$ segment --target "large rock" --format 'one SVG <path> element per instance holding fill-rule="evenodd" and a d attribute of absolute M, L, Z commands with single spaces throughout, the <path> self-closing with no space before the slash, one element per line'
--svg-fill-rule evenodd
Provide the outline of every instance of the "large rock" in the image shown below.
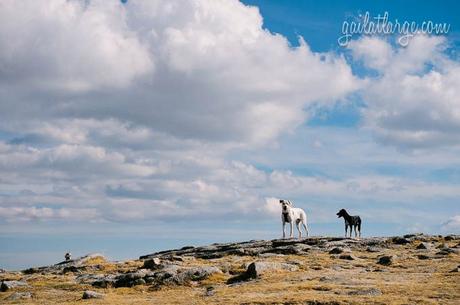
<path fill-rule="evenodd" d="M 144 269 L 156 270 L 161 268 L 162 267 L 161 262 L 162 261 L 158 258 L 151 258 L 153 259 L 148 259 L 144 261 L 143 266 Z"/>
<path fill-rule="evenodd" d="M 246 271 L 246 275 L 247 274 L 249 278 L 256 278 L 260 276 L 268 271 L 282 271 L 280 270 L 294 271 L 298 270 L 298 266 L 291 264 L 284 263 L 270 262 L 252 262 L 248 267 Z"/>
<path fill-rule="evenodd" d="M 273 271 L 280 271 L 284 270 L 289 271 L 294 271 L 298 270 L 298 266 L 291 264 L 286 263 L 270 262 L 254 262 L 249 264 L 245 272 L 228 280 L 227 283 L 231 284 L 237 282 L 244 281 L 252 279 L 256 279 L 265 273 Z"/>
<path fill-rule="evenodd" d="M 3 292 L 7 291 L 11 289 L 24 287 L 28 287 L 29 286 L 25 281 L 21 281 L 13 280 L 11 281 L 2 281 L 1 285 L 0 286 L 0 290 Z"/>

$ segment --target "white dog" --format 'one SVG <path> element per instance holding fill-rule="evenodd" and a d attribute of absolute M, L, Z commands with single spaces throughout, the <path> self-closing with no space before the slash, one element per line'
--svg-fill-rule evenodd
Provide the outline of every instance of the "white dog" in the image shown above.
<path fill-rule="evenodd" d="M 299 233 L 299 238 L 303 237 L 302 236 L 302 232 L 299 226 L 301 222 L 306 232 L 307 238 L 309 233 L 307 227 L 307 217 L 305 212 L 300 208 L 294 208 L 289 200 L 285 200 L 281 199 L 279 201 L 282 206 L 282 212 L 281 216 L 282 220 L 283 238 L 285 238 L 285 224 L 286 222 L 290 224 L 290 237 L 293 238 L 293 222 L 295 222 L 297 229 Z"/>

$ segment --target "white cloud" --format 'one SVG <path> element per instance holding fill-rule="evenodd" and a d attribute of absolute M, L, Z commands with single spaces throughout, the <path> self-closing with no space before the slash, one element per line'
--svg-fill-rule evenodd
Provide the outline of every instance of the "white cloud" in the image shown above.
<path fill-rule="evenodd" d="M 423 148 L 428 149 L 443 146 L 458 146 L 460 137 L 460 102 L 458 98 L 460 94 L 460 63 L 448 57 L 444 52 L 447 43 L 445 37 L 417 35 L 411 41 L 407 48 L 400 48 L 392 47 L 389 43 L 378 38 L 364 38 L 351 44 L 353 54 L 359 58 L 364 58 L 364 63 L 378 71 L 380 76 L 370 79 L 366 87 L 361 91 L 367 107 L 363 111 L 366 127 L 372 129 L 380 140 L 388 144 L 410 149 Z"/>
<path fill-rule="evenodd" d="M 360 85 L 344 58 L 330 53 L 313 53 L 302 39 L 300 47 L 290 47 L 286 38 L 263 29 L 261 16 L 257 8 L 246 6 L 236 0 L 216 1 L 133 1 L 123 5 L 114 1 L 75 1 L 53 0 L 27 4 L 20 1 L 8 1 L 1 4 L 0 54 L 2 78 L 0 97 L 4 102 L 0 106 L 0 112 L 3 128 L 21 128 L 24 123 L 32 120 L 69 119 L 113 119 L 181 138 L 221 142 L 260 144 L 269 142 L 284 132 L 292 130 L 306 120 L 305 106 L 315 102 L 329 102 L 343 98 Z M 78 141 L 82 135 L 67 134 Z"/>
<path fill-rule="evenodd" d="M 367 36 L 364 36 L 363 38 L 356 40 L 350 41 L 349 47 L 352 51 L 354 59 L 359 60 L 363 60 L 363 63 L 368 67 L 375 69 L 383 69 L 389 64 L 391 59 L 393 55 L 393 51 L 391 46 L 385 41 L 379 38 Z"/>
<path fill-rule="evenodd" d="M 153 62 L 147 47 L 140 42 L 136 34 L 127 26 L 125 14 L 121 6 L 114 1 L 92 1 L 90 5 L 82 1 L 74 1 L 54 0 L 45 2 L 21 1 L 2 1 L 0 12 L 0 56 L 2 77 L 4 81 L 19 89 L 30 87 L 45 90 L 83 91 L 107 86 L 112 87 L 127 86 L 137 77 L 149 73 L 153 70 Z M 25 101 L 31 103 L 35 101 Z"/>

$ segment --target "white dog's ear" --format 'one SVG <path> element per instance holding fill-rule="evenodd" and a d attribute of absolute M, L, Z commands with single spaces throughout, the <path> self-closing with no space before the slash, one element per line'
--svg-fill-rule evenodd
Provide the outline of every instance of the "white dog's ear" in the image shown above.
<path fill-rule="evenodd" d="M 282 199 L 280 199 L 279 202 L 281 204 L 283 204 L 284 200 Z"/>

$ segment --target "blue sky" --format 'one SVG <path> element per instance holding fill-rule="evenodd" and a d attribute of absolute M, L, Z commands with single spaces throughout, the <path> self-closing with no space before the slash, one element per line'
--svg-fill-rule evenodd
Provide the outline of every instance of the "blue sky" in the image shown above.
<path fill-rule="evenodd" d="M 0 268 L 15 269 L 58 262 L 67 250 L 77 255 L 100 251 L 113 259 L 131 258 L 161 249 L 214 242 L 279 237 L 281 232 L 279 198 L 287 198 L 307 211 L 312 235 L 343 235 L 343 224 L 334 214 L 342 207 L 363 218 L 363 236 L 392 235 L 414 232 L 444 234 L 460 232 L 460 81 L 458 4 L 454 2 L 378 1 L 191 1 L 53 1 L 20 5 L 20 1 L 6 1 L 0 13 L 0 240 Z M 405 48 L 398 44 L 398 36 L 355 35 L 346 48 L 337 44 L 343 22 L 356 20 L 368 10 L 371 17 L 388 11 L 390 20 L 450 23 L 450 33 L 441 36 L 416 34 Z"/>

